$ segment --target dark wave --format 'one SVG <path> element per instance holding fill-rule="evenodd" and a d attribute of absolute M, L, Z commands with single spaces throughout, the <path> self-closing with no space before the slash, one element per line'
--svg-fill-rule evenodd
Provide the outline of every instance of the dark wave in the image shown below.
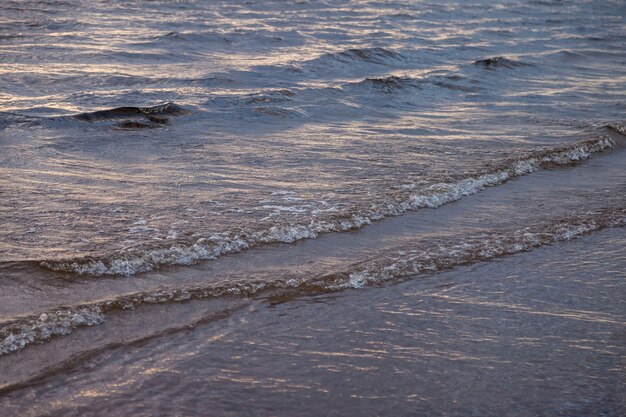
<path fill-rule="evenodd" d="M 61 118 L 63 120 L 74 120 L 91 123 L 113 122 L 117 128 L 132 129 L 153 128 L 169 124 L 171 118 L 178 117 L 189 114 L 192 112 L 172 102 L 149 107 L 121 107 L 78 114 Z"/>
<path fill-rule="evenodd" d="M 300 117 L 304 117 L 306 118 L 310 117 L 306 112 L 298 108 L 292 107 L 286 107 L 271 105 L 262 105 L 253 107 L 252 110 L 254 116 L 270 116 L 274 118 L 291 119 Z"/>
<path fill-rule="evenodd" d="M 474 61 L 474 65 L 488 69 L 497 69 L 501 68 L 512 69 L 523 66 L 529 66 L 530 64 L 525 63 L 518 61 L 516 61 L 500 56 Z"/>
<path fill-rule="evenodd" d="M 278 89 L 276 90 L 265 90 L 254 93 L 250 93 L 241 95 L 230 95 L 216 96 L 206 103 L 210 107 L 216 107 L 228 112 L 232 112 L 236 114 L 238 118 L 262 118 L 266 121 L 301 118 L 309 118 L 310 116 L 296 104 L 293 103 L 296 92 L 289 89 Z"/>
<path fill-rule="evenodd" d="M 358 62 L 382 65 L 390 65 L 406 59 L 401 53 L 379 47 L 375 47 L 373 48 L 354 48 L 339 52 L 331 53 L 327 53 L 308 62 L 310 63 L 329 64 L 335 62 L 345 64 L 349 64 Z"/>
<path fill-rule="evenodd" d="M 282 89 L 280 90 L 272 90 L 255 93 L 247 95 L 243 100 L 246 104 L 282 103 L 288 101 L 296 94 L 292 90 L 286 89 Z"/>
<path fill-rule="evenodd" d="M 475 93 L 481 91 L 482 89 L 475 80 L 468 78 L 458 74 L 454 74 L 446 75 L 434 76 L 431 80 L 432 84 L 438 87 L 444 88 L 451 91 L 469 93 Z"/>
<path fill-rule="evenodd" d="M 10 125 L 23 124 L 40 125 L 47 122 L 69 122 L 67 121 L 94 123 L 105 123 L 109 122 L 118 127 L 125 128 L 153 128 L 168 124 L 172 118 L 178 117 L 192 113 L 191 111 L 171 102 L 163 104 L 149 107 L 120 107 L 109 109 L 82 113 L 66 116 L 59 116 L 53 117 L 24 115 L 10 112 L 0 113 L 0 129 Z"/>
<path fill-rule="evenodd" d="M 369 77 L 357 82 L 348 83 L 341 86 L 345 89 L 354 89 L 355 87 L 362 90 L 375 91 L 387 94 L 395 93 L 412 89 L 419 90 L 425 89 L 429 86 L 433 86 L 457 92 L 470 93 L 475 93 L 483 90 L 478 81 L 456 73 L 441 74 L 439 73 L 431 73 L 422 77 L 418 77 L 403 75 L 391 75 L 383 77 Z"/>
<path fill-rule="evenodd" d="M 390 93 L 410 87 L 415 88 L 421 88 L 419 80 L 410 77 L 392 76 L 386 76 L 388 77 L 372 78 L 367 78 L 355 84 L 357 85 L 371 88 L 386 93 Z"/>
<path fill-rule="evenodd" d="M 4 129 L 10 126 L 19 125 L 36 125 L 40 123 L 43 118 L 40 116 L 35 116 L 23 115 L 18 113 L 8 112 L 0 112 L 0 130 Z"/>
<path fill-rule="evenodd" d="M 449 75 L 445 76 L 439 75 L 431 76 L 423 78 L 417 78 L 406 76 L 393 76 L 368 78 L 361 81 L 344 85 L 345 88 L 355 87 L 363 88 L 389 94 L 409 89 L 422 89 L 428 84 L 451 90 L 471 93 L 479 91 L 479 87 L 468 84 L 468 79 L 457 75 Z"/>
<path fill-rule="evenodd" d="M 140 117 L 144 118 L 152 122 L 161 124 L 166 123 L 168 118 L 190 114 L 190 111 L 174 103 L 170 102 L 165 104 L 149 107 L 122 107 L 92 112 L 82 113 L 71 116 L 73 118 L 80 121 L 93 122 Z"/>
<path fill-rule="evenodd" d="M 584 61 L 590 59 L 590 57 L 582 53 L 575 51 L 563 50 L 550 55 L 562 61 Z"/>
<path fill-rule="evenodd" d="M 229 31 L 215 31 L 181 32 L 173 31 L 155 37 L 155 44 L 163 41 L 170 42 L 174 42 L 174 46 L 179 43 L 184 42 L 192 42 L 202 46 L 209 45 L 213 47 L 217 45 L 230 46 L 234 44 L 241 46 L 260 47 L 291 46 L 304 44 L 306 38 L 299 32 L 294 30 L 278 31 L 273 31 L 260 29 L 254 30 L 239 30 Z"/>

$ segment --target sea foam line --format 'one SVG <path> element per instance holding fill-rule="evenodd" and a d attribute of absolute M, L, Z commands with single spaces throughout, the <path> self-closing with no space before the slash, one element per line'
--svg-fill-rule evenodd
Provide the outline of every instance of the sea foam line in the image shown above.
<path fill-rule="evenodd" d="M 502 184 L 513 178 L 534 172 L 546 165 L 568 165 L 587 159 L 593 154 L 613 148 L 614 143 L 609 136 L 603 136 L 570 146 L 515 160 L 492 172 L 453 183 L 441 183 L 433 185 L 417 194 L 408 194 L 404 200 L 375 205 L 347 216 L 343 219 L 321 220 L 313 220 L 307 224 L 285 225 L 277 225 L 263 231 L 227 237 L 216 235 L 206 238 L 202 238 L 191 244 L 114 255 L 106 259 L 85 259 L 65 261 L 42 261 L 40 265 L 54 270 L 94 276 L 115 275 L 128 276 L 153 270 L 162 265 L 191 265 L 218 258 L 222 255 L 239 252 L 266 243 L 291 243 L 298 240 L 315 238 L 321 233 L 338 232 L 359 228 L 386 217 L 397 216 L 409 211 L 424 208 L 435 208 L 479 192 L 488 187 Z"/>
<path fill-rule="evenodd" d="M 626 208 L 605 218 L 590 218 L 571 224 L 562 222 L 545 229 L 536 226 L 531 228 L 518 229 L 507 235 L 497 235 L 484 239 L 470 239 L 449 247 L 415 251 L 403 252 L 401 256 L 392 257 L 381 263 L 372 262 L 361 265 L 358 271 L 350 274 L 348 280 L 343 280 L 334 284 L 337 289 L 350 288 L 361 288 L 370 285 L 424 273 L 443 270 L 465 264 L 469 264 L 528 251 L 553 243 L 572 240 L 594 231 L 612 227 L 618 227 L 626 225 Z"/>
<path fill-rule="evenodd" d="M 619 208 L 588 213 L 550 224 L 538 224 L 520 229 L 488 235 L 467 236 L 463 239 L 434 247 L 403 252 L 395 251 L 393 256 L 377 256 L 376 260 L 362 262 L 349 266 L 346 270 L 316 275 L 304 274 L 300 276 L 277 279 L 271 281 L 246 279 L 205 286 L 165 289 L 123 296 L 116 299 L 71 307 L 59 308 L 40 315 L 18 319 L 9 323 L 4 323 L 0 329 L 0 355 L 18 351 L 28 345 L 47 341 L 54 337 L 71 334 L 75 329 L 104 323 L 106 314 L 114 311 L 133 309 L 148 304 L 158 304 L 230 296 L 254 296 L 265 290 L 308 290 L 313 293 L 321 291 L 338 291 L 348 288 L 358 288 L 426 273 L 430 273 L 527 251 L 553 243 L 574 239 L 594 231 L 612 227 L 622 227 L 626 225 L 626 208 Z"/>

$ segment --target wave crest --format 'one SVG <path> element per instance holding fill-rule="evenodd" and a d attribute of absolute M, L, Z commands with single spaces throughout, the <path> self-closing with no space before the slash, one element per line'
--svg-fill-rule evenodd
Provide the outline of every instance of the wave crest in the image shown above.
<path fill-rule="evenodd" d="M 405 56 L 398 52 L 380 47 L 374 47 L 372 48 L 354 48 L 338 52 L 326 53 L 318 57 L 306 62 L 306 64 L 318 65 L 325 68 L 334 64 L 351 64 L 360 63 L 380 65 L 390 66 L 396 64 L 405 60 Z"/>
<path fill-rule="evenodd" d="M 283 276 L 269 281 L 245 279 L 193 287 L 160 289 L 155 291 L 125 295 L 114 299 L 78 306 L 61 308 L 36 316 L 22 318 L 2 325 L 0 329 L 0 355 L 17 351 L 30 344 L 45 342 L 53 337 L 70 334 L 77 328 L 102 324 L 107 314 L 118 310 L 134 309 L 143 305 L 168 303 L 227 296 L 253 296 L 268 290 L 295 291 L 299 294 L 337 291 L 347 288 L 358 288 L 426 273 L 443 270 L 527 251 L 556 242 L 570 240 L 594 231 L 612 227 L 622 227 L 626 225 L 626 208 L 614 207 L 594 212 L 588 212 L 552 223 L 535 224 L 521 229 L 488 234 L 471 235 L 436 245 L 427 245 L 419 249 L 400 250 L 396 248 L 390 253 L 377 254 L 375 259 L 351 265 L 345 270 L 328 273 L 308 273 L 297 276 Z M 296 239 L 303 236 L 292 236 Z"/>
<path fill-rule="evenodd" d="M 89 122 L 93 122 L 138 117 L 142 117 L 156 123 L 162 123 L 166 118 L 190 114 L 190 111 L 172 102 L 149 107 L 120 107 L 92 112 L 82 113 L 70 116 L 77 120 Z"/>
<path fill-rule="evenodd" d="M 203 238 L 191 243 L 141 251 L 113 254 L 107 257 L 63 260 L 45 260 L 39 264 L 53 270 L 94 276 L 113 275 L 127 276 L 156 269 L 162 265 L 190 265 L 216 258 L 225 254 L 237 252 L 266 243 L 289 243 L 303 239 L 315 238 L 321 233 L 345 231 L 358 228 L 386 217 L 401 215 L 407 211 L 423 208 L 436 208 L 480 191 L 487 187 L 499 185 L 513 178 L 531 173 L 539 169 L 574 164 L 586 159 L 591 155 L 612 148 L 615 144 L 609 136 L 603 136 L 573 145 L 536 152 L 525 157 L 507 161 L 492 170 L 476 177 L 466 178 L 456 182 L 436 184 L 416 192 L 412 191 L 418 186 L 407 185 L 399 198 L 341 215 L 336 215 L 326 219 L 316 219 L 307 223 L 279 225 L 253 233 L 222 235 Z"/>
<path fill-rule="evenodd" d="M 496 56 L 498 57 L 493 57 L 475 61 L 474 65 L 482 67 L 488 69 L 496 69 L 500 68 L 513 69 L 517 67 L 531 65 L 519 61 L 515 61 L 501 56 Z"/>
<path fill-rule="evenodd" d="M 417 80 L 408 77 L 392 76 L 386 76 L 388 77 L 371 78 L 367 78 L 357 83 L 358 86 L 365 86 L 385 93 L 389 93 L 409 87 L 420 88 Z"/>

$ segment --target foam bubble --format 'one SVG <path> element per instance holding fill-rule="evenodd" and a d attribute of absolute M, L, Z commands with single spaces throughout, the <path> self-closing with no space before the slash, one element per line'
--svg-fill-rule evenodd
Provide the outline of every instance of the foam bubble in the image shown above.
<path fill-rule="evenodd" d="M 340 218 L 335 214 L 331 220 L 315 219 L 303 224 L 276 225 L 265 230 L 247 234 L 243 237 L 229 234 L 215 235 L 209 240 L 202 238 L 193 243 L 185 245 L 175 245 L 170 247 L 115 255 L 107 259 L 88 259 L 69 261 L 45 261 L 41 264 L 50 269 L 97 276 L 106 275 L 132 275 L 153 270 L 162 265 L 190 265 L 213 259 L 225 254 L 238 252 L 265 243 L 290 243 L 303 239 L 315 238 L 321 233 L 344 231 L 359 228 L 386 217 L 401 215 L 407 211 L 423 208 L 435 208 L 479 192 L 488 187 L 504 183 L 512 178 L 528 174 L 550 165 L 568 165 L 588 158 L 591 154 L 603 151 L 613 147 L 613 142 L 607 135 L 572 146 L 554 149 L 535 155 L 511 161 L 494 171 L 475 177 L 463 179 L 454 183 L 441 183 L 433 185 L 424 190 L 408 193 L 406 199 L 373 206 Z M 274 214 L 264 219 L 274 217 L 283 212 L 301 214 L 306 213 L 308 206 L 297 206 L 265 205 L 264 208 L 274 210 Z M 296 193 L 292 191 L 282 190 L 271 194 L 277 196 L 291 196 Z M 417 190 L 418 188 L 405 185 L 406 190 Z M 140 225 L 136 228 L 146 227 Z"/>
<path fill-rule="evenodd" d="M 228 295 L 241 296 L 253 296 L 264 290 L 270 289 L 325 290 L 335 291 L 347 288 L 363 288 L 369 285 L 400 279 L 419 274 L 442 270 L 530 250 L 552 243 L 573 239 L 593 231 L 609 227 L 626 226 L 626 209 L 620 207 L 597 212 L 592 212 L 551 224 L 538 224 L 521 229 L 490 234 L 483 233 L 419 249 L 396 248 L 388 253 L 377 254 L 376 259 L 355 264 L 348 267 L 348 271 L 339 271 L 329 274 L 274 279 L 269 281 L 255 281 L 245 280 L 224 282 L 203 287 L 162 289 L 155 291 L 122 296 L 116 299 L 92 304 L 57 310 L 34 317 L 23 319 L 0 328 L 0 355 L 19 350 L 30 344 L 44 342 L 53 337 L 72 333 L 77 328 L 104 323 L 106 313 L 114 310 L 135 308 L 143 304 L 170 303 Z M 307 228 L 275 229 L 273 239 L 295 240 L 313 237 Z M 221 250 L 229 250 L 223 246 Z"/>
<path fill-rule="evenodd" d="M 4 339 L 0 343 L 0 355 L 19 350 L 29 344 L 37 342 L 42 342 L 47 340 L 54 336 L 70 334 L 75 328 L 81 327 L 97 325 L 104 322 L 104 317 L 99 306 L 95 306 L 90 308 L 84 308 L 74 311 L 67 309 L 42 314 L 33 320 L 28 320 L 23 323 L 12 325 L 4 328 L 0 331 L 0 335 L 4 335 Z"/>

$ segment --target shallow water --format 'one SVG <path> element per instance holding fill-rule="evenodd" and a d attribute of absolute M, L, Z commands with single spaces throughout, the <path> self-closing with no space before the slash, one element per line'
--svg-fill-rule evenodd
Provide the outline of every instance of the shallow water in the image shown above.
<path fill-rule="evenodd" d="M 591 236 L 484 264 L 478 264 L 381 288 L 287 299 L 271 297 L 249 300 L 225 317 L 218 317 L 208 304 L 178 304 L 179 310 L 152 312 L 163 324 L 175 318 L 199 322 L 192 330 L 186 327 L 150 340 L 100 350 L 63 365 L 59 370 L 29 386 L 4 394 L 2 407 L 8 415 L 140 415 L 388 415 L 466 415 L 556 416 L 623 415 L 626 408 L 623 395 L 626 385 L 624 370 L 626 327 L 625 289 L 626 252 L 624 227 L 602 231 Z M 78 342 L 102 338 L 97 327 L 86 330 L 92 333 Z M 132 312 L 125 320 L 135 319 Z"/>
<path fill-rule="evenodd" d="M 143 372 L 149 368 L 132 346 L 142 341 L 174 356 L 182 328 L 201 341 L 243 317 L 271 333 L 310 327 L 341 335 L 342 320 L 358 305 L 372 325 L 385 316 L 374 307 L 386 296 L 394 309 L 402 305 L 405 287 L 445 283 L 450 275 L 482 273 L 486 282 L 459 297 L 475 295 L 490 285 L 524 293 L 550 279 L 603 314 L 618 314 L 610 331 L 623 336 L 624 289 L 618 285 L 606 306 L 587 299 L 586 287 L 569 288 L 586 274 L 619 281 L 624 250 L 623 227 L 626 221 L 625 127 L 626 7 L 623 2 L 376 2 L 346 1 L 248 2 L 75 1 L 6 1 L 0 7 L 0 393 L 8 396 L 7 410 L 22 408 L 19 395 L 52 389 L 40 411 L 63 398 L 73 390 L 91 390 L 96 383 L 88 371 L 64 393 L 44 384 L 66 384 L 69 370 L 95 359 L 93 376 L 109 384 L 126 365 L 114 355 L 125 351 Z M 586 415 L 575 388 L 550 401 L 551 390 L 521 400 L 506 386 L 502 394 L 511 408 L 492 408 L 484 398 L 495 385 L 458 388 L 491 365 L 488 358 L 503 356 L 501 344 L 478 355 L 466 381 L 456 368 L 436 384 L 459 393 L 457 405 L 440 406 L 440 394 L 421 392 L 435 380 L 414 380 L 423 413 L 444 414 L 510 415 L 569 414 L 557 398 L 576 403 L 574 415 Z M 334 385 L 324 398 L 334 400 L 320 413 L 328 414 L 350 396 L 349 406 L 376 414 L 392 409 L 410 415 L 409 404 L 387 392 L 377 408 Z M 550 376 L 560 381 L 584 372 L 577 366 L 566 372 L 564 363 L 578 363 L 577 351 L 565 349 L 560 363 L 522 372 L 526 389 Z M 572 281 L 551 267 L 568 254 L 569 241 L 592 233 L 581 241 L 595 245 L 585 259 L 607 259 L 603 264 L 574 263 Z M 187 385 L 166 378 L 155 394 L 154 410 L 171 403 L 174 391 L 191 406 L 204 397 L 174 390 Z M 435 320 L 423 343 L 449 355 L 470 346 L 453 346 L 442 335 L 448 323 Z M 302 382 L 301 366 L 318 357 L 310 351 L 297 358 L 279 357 L 280 378 Z M 611 399 L 605 411 L 590 398 L 590 410 L 618 416 L 624 405 L 615 401 L 608 380 L 593 385 L 594 395 Z M 268 318 L 267 297 L 287 309 L 303 309 L 298 318 Z M 245 401 L 220 402 L 216 414 L 243 413 Z M 188 378 L 205 380 L 213 369 L 175 360 L 178 373 L 188 365 L 199 373 Z M 205 359 L 215 354 L 212 345 L 189 343 L 190 352 Z M 279 410 L 285 398 L 275 395 L 258 410 Z M 487 320 L 490 331 L 510 331 L 507 324 L 492 317 Z M 228 385 L 229 399 L 247 395 L 245 386 Z M 562 318 L 554 318 L 565 339 L 573 331 Z M 616 362 L 599 362 L 595 366 L 610 376 Z M 337 379 L 351 377 L 336 357 Z M 382 330 L 373 333 L 382 343 L 396 343 Z M 510 362 L 523 365 L 527 353 L 522 348 Z M 471 302 L 467 314 L 481 316 L 481 307 Z M 505 279 L 513 273 L 529 279 L 528 284 Z M 393 356 L 382 355 L 388 366 L 401 366 Z M 261 343 L 261 334 L 234 343 Z M 542 311 L 542 305 L 530 301 L 527 309 Z M 369 375 L 355 385 L 365 390 Z M 329 308 L 325 316 L 316 311 L 321 304 Z M 350 348 L 338 338 L 338 352 Z M 123 407 L 116 402 L 110 413 L 120 413 Z M 500 376 L 511 370 L 496 366 Z"/>

